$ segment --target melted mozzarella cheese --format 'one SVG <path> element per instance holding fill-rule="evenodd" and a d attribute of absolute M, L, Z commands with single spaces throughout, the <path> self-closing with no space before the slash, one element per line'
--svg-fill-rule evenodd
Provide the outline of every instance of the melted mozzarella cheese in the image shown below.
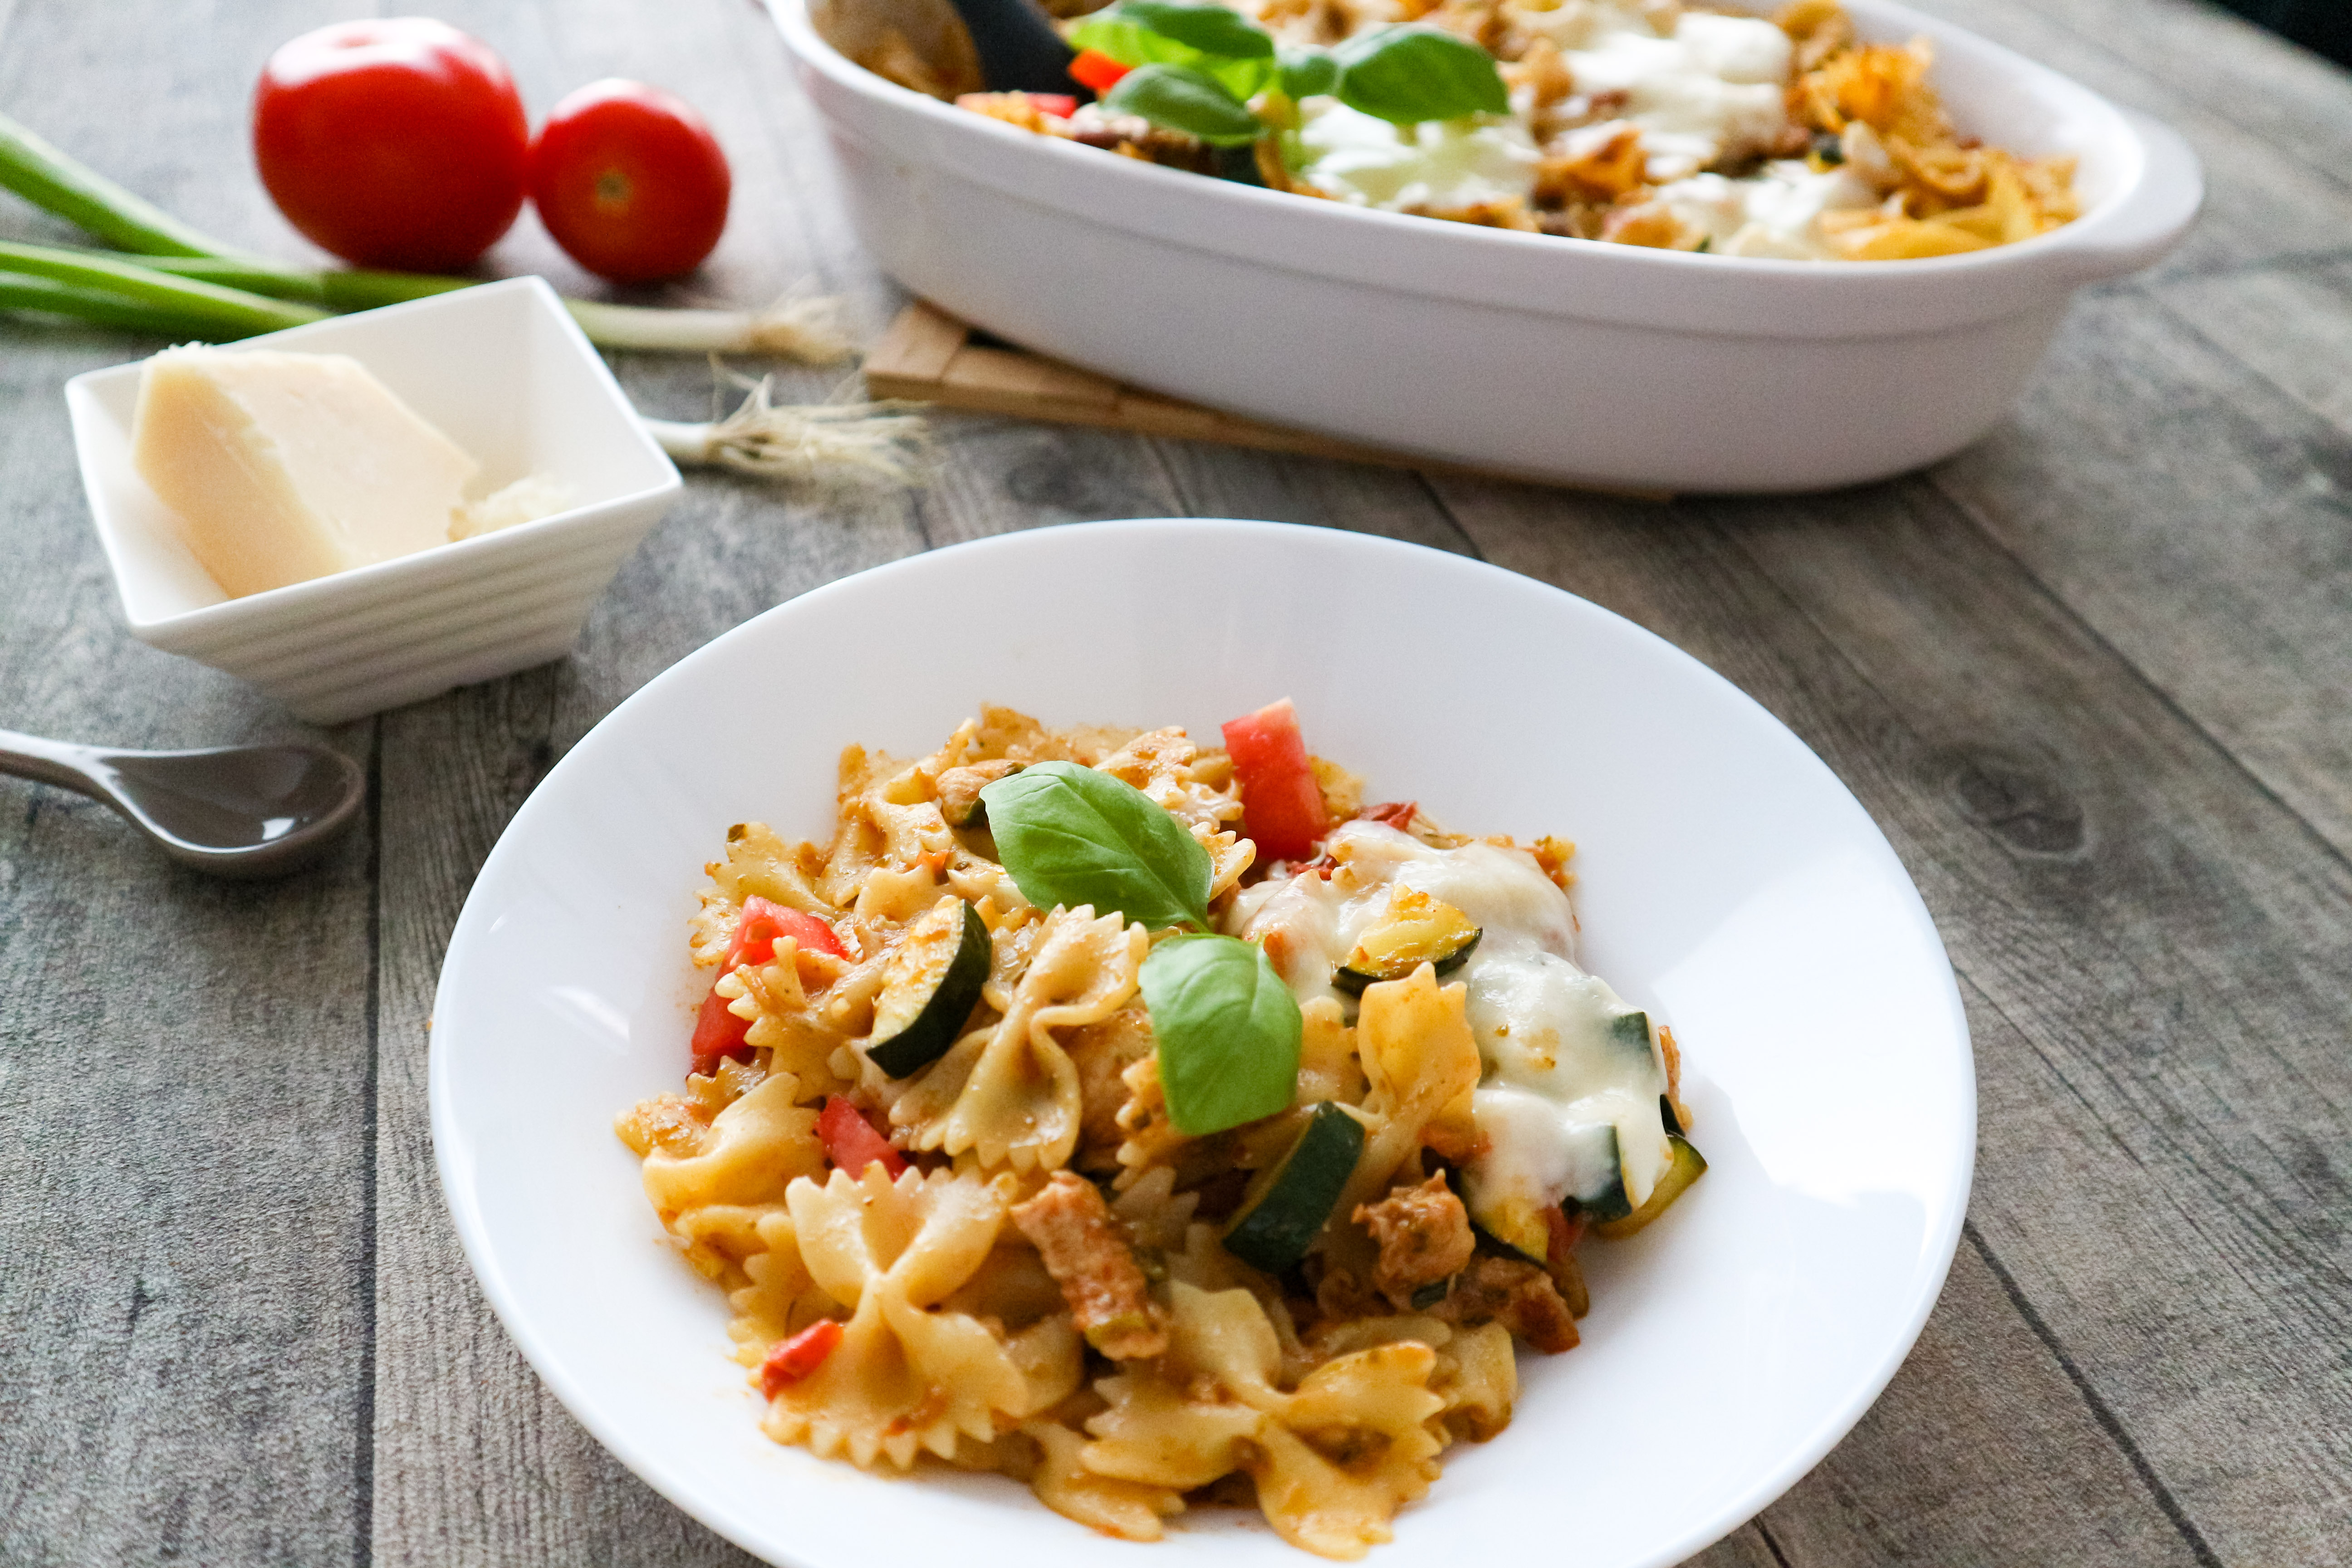
<path fill-rule="evenodd" d="M 1261 942 L 1301 1003 L 1324 996 L 1352 1003 L 1333 986 L 1333 974 L 1367 927 L 1385 912 L 1393 887 L 1407 886 L 1462 910 L 1483 931 L 1476 950 L 1454 977 L 1466 984 L 1466 1015 L 1482 1056 L 1483 1078 L 1471 1097 L 1480 1151 L 1464 1168 L 1464 1196 L 1474 1216 L 1505 1240 L 1540 1256 L 1548 1236 L 1543 1212 L 1570 1197 L 1596 1198 L 1619 1181 L 1634 1207 L 1645 1201 L 1671 1156 L 1658 1102 L 1666 1080 L 1652 1028 L 1603 982 L 1575 963 L 1575 922 L 1568 897 L 1528 855 L 1477 842 L 1442 850 L 1383 825 L 1355 821 L 1336 828 L 1324 846 L 1338 866 L 1328 879 L 1310 874 L 1258 885 L 1238 899 L 1227 929 Z"/>
<path fill-rule="evenodd" d="M 1343 106 L 1336 99 L 1318 98 L 1304 103 L 1299 140 L 1306 158 L 1298 174 L 1328 195 L 1356 205 L 1445 214 L 1528 194 L 1540 154 L 1520 124 L 1504 120 L 1433 122 L 1406 129 Z"/>
<path fill-rule="evenodd" d="M 1787 121 L 1783 88 L 1793 68 L 1789 37 L 1769 19 L 1685 12 L 1663 34 L 1639 7 L 1572 2 L 1518 14 L 1520 21 L 1559 46 L 1579 95 L 1622 94 L 1622 121 L 1640 129 L 1653 181 L 1679 180 L 1719 160 L 1729 151 L 1766 145 Z"/>
<path fill-rule="evenodd" d="M 1866 181 L 1843 166 L 1818 173 L 1800 160 L 1769 162 L 1756 177 L 1733 180 L 1718 174 L 1702 174 L 1659 187 L 1655 197 L 1710 239 L 1716 254 L 1795 259 L 1834 259 L 1840 255 L 1826 244 L 1819 227 L 1819 216 L 1827 211 L 1876 206 L 1879 193 Z"/>

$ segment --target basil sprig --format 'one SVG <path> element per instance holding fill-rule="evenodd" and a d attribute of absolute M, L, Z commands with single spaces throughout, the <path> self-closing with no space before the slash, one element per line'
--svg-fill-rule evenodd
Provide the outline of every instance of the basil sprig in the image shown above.
<path fill-rule="evenodd" d="M 1255 142 L 1265 133 L 1265 124 L 1215 78 L 1191 66 L 1152 63 L 1129 70 L 1101 100 L 1107 109 L 1137 115 L 1156 125 L 1182 132 L 1209 145 L 1218 147 L 1244 146 Z"/>
<path fill-rule="evenodd" d="M 1166 939 L 1155 946 L 1140 968 L 1140 985 L 1158 1044 L 1158 1072 L 1172 1124 L 1186 1134 L 1199 1137 L 1287 1110 L 1295 1097 L 1302 1027 L 1298 1004 L 1257 944 L 1222 935 L 1188 935 Z"/>
<path fill-rule="evenodd" d="M 1331 51 L 1309 48 L 1276 51 L 1271 35 L 1224 5 L 1165 0 L 1122 0 L 1078 23 L 1067 41 L 1135 68 L 1105 99 L 1106 105 L 1223 147 L 1269 135 L 1275 128 L 1249 109 L 1247 100 L 1271 86 L 1291 101 L 1328 93 L 1351 109 L 1402 126 L 1508 110 L 1507 93 L 1493 58 L 1474 43 L 1433 26 L 1397 25 L 1353 37 Z"/>
<path fill-rule="evenodd" d="M 1508 95 L 1492 57 L 1474 43 L 1435 27 L 1401 25 L 1348 39 L 1333 52 L 1338 73 L 1335 93 L 1349 108 L 1402 125 L 1508 111 Z"/>
<path fill-rule="evenodd" d="M 1138 790 L 1108 773 L 1065 761 L 1034 764 L 985 786 L 981 793 L 999 857 L 1024 897 L 1039 908 L 1092 906 L 1100 913 L 1114 912 L 1150 929 L 1205 926 L 1213 870 L 1207 851 L 1176 818 Z"/>
<path fill-rule="evenodd" d="M 1238 108 L 1265 88 L 1276 71 L 1276 51 L 1270 36 L 1223 5 L 1181 5 L 1164 0 L 1126 0 L 1085 18 L 1068 32 L 1066 39 L 1074 48 L 1091 49 L 1128 66 L 1173 65 L 1190 68 L 1213 78 Z"/>
<path fill-rule="evenodd" d="M 1041 908 L 1090 906 L 1156 930 L 1205 927 L 1213 871 L 1207 851 L 1180 821 L 1140 792 L 1106 773 L 1070 763 L 1049 761 L 985 785 L 981 794 L 1000 859 L 1025 898 Z M 1160 941 L 1141 965 L 1139 982 L 1158 1044 L 1160 1075 L 1171 1118 L 1179 1131 L 1196 1137 L 1274 1114 L 1289 1107 L 1295 1092 L 1302 1028 L 1299 1006 L 1258 945 L 1221 935 L 1181 934 Z"/>

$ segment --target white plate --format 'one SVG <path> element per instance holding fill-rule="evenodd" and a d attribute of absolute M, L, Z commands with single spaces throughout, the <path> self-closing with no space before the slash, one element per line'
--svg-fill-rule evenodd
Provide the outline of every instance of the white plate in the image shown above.
<path fill-rule="evenodd" d="M 1670 645 L 1585 601 L 1495 568 L 1415 547 L 1318 529 L 1192 520 L 1056 527 L 928 553 L 818 589 L 721 637 L 653 681 L 589 733 L 528 800 L 487 862 L 453 936 L 436 1003 L 430 1093 L 440 1172 L 465 1247 L 492 1304 L 554 1394 L 615 1455 L 682 1508 L 751 1551 L 797 1568 L 871 1568 L 874 1560 L 1090 1568 L 1115 1555 L 1146 1568 L 1306 1563 L 1250 1512 L 1192 1512 L 1157 1547 L 1114 1543 L 1052 1513 L 1001 1478 L 882 1479 L 770 1443 L 725 1335 L 722 1296 L 667 1249 L 611 1119 L 679 1079 L 698 991 L 683 937 L 706 862 L 736 820 L 765 819 L 790 836 L 829 831 L 835 754 L 846 742 L 919 754 L 988 700 L 1059 722 L 1182 723 L 1212 738 L 1220 721 L 1290 694 L 1313 749 L 1363 772 L 1380 798 L 1414 798 L 1462 830 L 1573 837 L 1587 962 L 1676 1031 L 1707 1174 L 1667 1217 L 1633 1243 L 1587 1247 L 1593 1305 L 1577 1351 L 1523 1359 L 1517 1417 L 1498 1439 L 1448 1450 L 1444 1477 L 1371 1560 L 1389 1568 L 1544 1554 L 1592 1568 L 1675 1563 L 1740 1523 L 1801 1477 L 1856 1421 L 1907 1352 L 1938 1291 L 1958 1236 L 1974 1152 L 1974 1074 L 1949 964 L 1921 900 L 1881 834 L 1832 773 L 1763 709 Z"/>

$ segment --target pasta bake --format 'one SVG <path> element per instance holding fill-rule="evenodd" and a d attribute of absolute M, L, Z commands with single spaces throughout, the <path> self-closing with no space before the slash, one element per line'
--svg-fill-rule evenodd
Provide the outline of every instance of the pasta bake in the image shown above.
<path fill-rule="evenodd" d="M 2078 216 L 2072 156 L 2019 156 L 1955 128 L 1930 82 L 1930 46 L 1861 42 L 1838 0 L 1794 0 L 1770 17 L 1672 0 L 1233 0 L 1230 5 L 1120 0 L 1072 24 L 1073 77 L 1103 91 L 1097 104 L 1050 93 L 961 92 L 960 105 L 1045 135 L 1306 196 L 1491 226 L 1660 248 L 1777 259 L 1893 260 L 1958 254 L 2032 238 Z M 896 71 L 901 80 L 945 92 L 935 74 Z M 893 60 L 875 56 L 865 63 L 891 75 Z"/>
<path fill-rule="evenodd" d="M 1673 1034 L 1579 965 L 1567 842 L 1465 837 L 1410 802 L 1366 803 L 1360 779 L 1307 752 L 1287 700 L 1225 724 L 1223 749 L 1203 749 L 1181 730 L 1052 729 L 1011 710 L 989 708 L 920 760 L 845 751 L 831 840 L 793 844 L 757 822 L 731 827 L 688 932 L 694 963 L 713 972 L 683 1089 L 646 1100 L 616 1120 L 660 1222 L 691 1265 L 728 1292 L 736 1352 L 764 1398 L 768 1436 L 869 1468 L 937 1463 L 1014 1476 L 1057 1513 L 1122 1540 L 1152 1541 L 1188 1506 L 1254 1505 L 1287 1542 L 1326 1558 L 1360 1558 L 1431 1484 L 1446 1447 L 1502 1433 L 1517 1394 L 1516 1351 L 1567 1352 L 1588 1301 L 1577 1248 L 1646 1226 L 1706 1169 L 1687 1133 Z"/>

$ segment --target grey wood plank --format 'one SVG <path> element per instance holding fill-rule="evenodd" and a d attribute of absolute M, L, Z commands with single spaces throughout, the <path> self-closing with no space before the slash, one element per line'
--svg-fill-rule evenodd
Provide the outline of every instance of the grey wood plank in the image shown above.
<path fill-rule="evenodd" d="M 1781 1568 L 1862 1568 L 1879 1563 L 1998 1564 L 2039 1562 L 2090 1568 L 2151 1568 L 2211 1562 L 2183 1535 L 2051 1352 L 2022 1318 L 1972 1236 L 1962 1246 L 1937 1306 L 1912 1354 L 1882 1397 L 1832 1454 L 1748 1527 L 1692 1561 L 1699 1568 L 1777 1564 Z"/>
<path fill-rule="evenodd" d="M 0 778 L 0 1560 L 10 1563 L 342 1562 L 359 1550 L 353 1477 L 364 1357 L 371 1024 L 368 844 L 357 840 L 308 879 L 270 889 L 219 885 L 173 868 L 94 803 Z M 58 387 L 68 375 L 133 357 L 159 345 L 107 332 L 0 326 L 0 450 L 13 565 L 0 579 L 0 724 L 81 739 L 173 747 L 302 735 L 303 730 L 232 679 L 130 641 L 82 502 Z M 214 103 L 243 101 L 249 47 L 323 18 L 311 5 L 258 5 L 214 19 L 159 7 L 89 8 L 21 0 L 0 11 L 0 103 L 43 132 L 238 238 L 258 228 L 236 126 L 212 119 Z M 3 197 L 5 233 L 68 237 Z M 373 727 L 361 723 L 334 739 L 364 758 Z"/>
<path fill-rule="evenodd" d="M 2262 297 L 2249 291 L 2233 321 L 2212 315 L 2214 293 L 2190 296 L 2175 314 L 2168 285 L 2152 303 L 2129 292 L 2084 300 L 2009 427 L 1937 469 L 1933 480 L 2277 795 L 2341 849 L 2352 847 L 2352 641 L 2343 632 L 2352 607 L 2352 554 L 2344 550 L 2344 498 L 2352 472 L 2347 432 L 2248 367 L 2247 358 L 2305 363 L 2323 380 L 2328 372 L 2309 356 L 2329 335 L 2352 333 L 2352 300 L 2307 292 L 2307 316 L 2258 322 L 2245 319 Z M 2200 315 L 2212 323 L 2210 336 L 2190 325 Z"/>
<path fill-rule="evenodd" d="M 915 498 L 882 489 L 812 499 L 736 478 L 695 476 L 682 502 L 623 568 L 568 660 L 385 716 L 383 1063 L 372 1548 L 375 1563 L 740 1563 L 750 1560 L 648 1490 L 601 1449 L 546 1393 L 488 1310 L 459 1254 L 432 1165 L 425 1087 L 429 1006 L 444 947 L 477 868 L 516 807 L 568 747 L 639 684 L 711 637 L 799 591 L 924 547 Z M 477 5 L 449 16 L 506 51 L 536 112 L 578 82 L 623 72 L 677 89 L 710 119 L 733 164 L 737 191 L 727 237 L 703 274 L 651 298 L 715 297 L 756 305 L 807 276 L 848 294 L 867 329 L 888 317 L 889 294 L 849 247 L 834 209 L 797 200 L 792 144 L 803 132 L 774 100 L 784 79 L 779 47 L 753 8 L 711 3 L 677 7 Z M 674 417 L 697 417 L 710 399 L 710 369 L 694 359 L 622 354 L 614 367 L 638 405 Z M 606 293 L 555 253 L 543 233 L 525 226 L 502 242 L 493 258 L 502 268 L 541 269 L 572 292 Z M 841 373 L 746 364 L 746 371 L 776 370 L 788 396 L 823 398 Z"/>
<path fill-rule="evenodd" d="M 2043 0 L 2038 10 L 2051 22 L 2090 40 L 2274 149 L 2276 153 L 2341 184 L 2352 184 L 2352 122 L 2345 111 L 2352 100 L 2352 72 L 2220 6 L 2193 0 Z"/>
<path fill-rule="evenodd" d="M 2338 1044 L 2352 969 L 2352 870 L 1928 487 L 1914 482 L 1802 501 L 1686 503 L 1665 528 L 1599 507 L 1564 510 L 1518 490 L 1444 480 L 1438 489 L 1489 559 L 1588 592 L 1703 657 L 1790 721 L 1859 793 L 1919 881 L 1962 973 L 2016 1033 L 1979 1037 L 1982 1148 L 1973 1215 L 1990 1250 L 2170 1501 L 2221 1561 L 2335 1563 L 2352 1553 L 2352 1367 L 2343 1354 L 2347 1243 L 2338 1219 L 2352 1150 L 2352 1099 Z"/>
<path fill-rule="evenodd" d="M 2352 439 L 2352 258 L 2305 261 L 2291 268 L 2252 269 L 2218 276 L 2179 279 L 2168 283 L 2155 295 L 2165 310 L 2195 330 L 2206 342 L 2257 374 L 2348 439 Z"/>
<path fill-rule="evenodd" d="M 2352 240 L 2352 194 L 2340 178 L 2299 158 L 2183 84 L 2185 74 L 2165 59 L 2145 60 L 2136 47 L 2146 32 L 2140 16 L 2187 14 L 2194 22 L 2208 22 L 2200 41 L 2217 57 L 2242 53 L 2240 29 L 2219 20 L 2220 13 L 2170 0 L 2122 0 L 2103 26 L 2069 26 L 2061 18 L 2065 9 L 2032 0 L 1920 0 L 1921 6 L 2063 72 L 2117 102 L 2163 120 L 2188 140 L 2204 163 L 2208 193 L 2203 218 L 2180 247 L 2151 277 L 2231 268 L 2286 256 L 2343 250 Z M 1999 142 L 1999 127 L 1984 127 L 1980 132 Z M 2352 108 L 2352 89 L 2346 89 L 2340 101 Z"/>
<path fill-rule="evenodd" d="M 1170 440 L 1155 443 L 1187 510 L 1192 515 L 1255 519 L 1349 529 L 1460 553 L 1475 553 L 1466 539 L 1417 475 L 1348 463 L 1214 447 L 1200 443 Z"/>

